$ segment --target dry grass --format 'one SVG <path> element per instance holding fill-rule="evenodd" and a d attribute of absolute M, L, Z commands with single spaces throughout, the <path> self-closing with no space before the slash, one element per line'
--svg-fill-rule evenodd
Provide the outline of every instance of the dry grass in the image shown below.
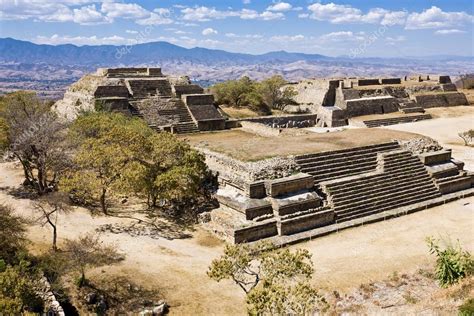
<path fill-rule="evenodd" d="M 248 108 L 244 108 L 226 107 L 221 107 L 221 109 L 225 114 L 231 118 L 240 119 L 245 118 L 249 118 L 261 116 L 259 113 L 252 110 Z"/>
<path fill-rule="evenodd" d="M 417 136 L 416 134 L 404 132 L 400 132 L 384 129 L 353 129 L 327 133 L 317 133 L 301 130 L 284 130 L 280 136 L 276 137 L 263 137 L 238 129 L 208 133 L 203 133 L 184 136 L 192 145 L 209 149 L 217 152 L 224 153 L 244 161 L 254 161 L 272 157 L 321 152 L 335 150 L 380 143 L 391 141 L 394 139 L 409 139 Z"/>

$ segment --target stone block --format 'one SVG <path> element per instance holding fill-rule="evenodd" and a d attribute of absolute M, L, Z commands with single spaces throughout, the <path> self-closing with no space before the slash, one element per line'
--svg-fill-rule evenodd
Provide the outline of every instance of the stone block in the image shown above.
<path fill-rule="evenodd" d="M 264 221 L 253 224 L 252 226 L 240 228 L 234 230 L 234 242 L 235 244 L 254 241 L 274 236 L 278 235 L 278 231 L 277 224 L 276 220 L 272 219 L 270 220 Z"/>
<path fill-rule="evenodd" d="M 282 216 L 312 209 L 317 208 L 322 205 L 321 198 L 314 192 L 304 192 L 306 193 L 301 193 L 290 196 L 278 198 L 273 198 L 272 201 L 273 210 L 278 214 Z"/>
<path fill-rule="evenodd" d="M 380 83 L 379 79 L 359 79 L 358 82 L 358 86 L 363 86 L 376 85 L 380 85 Z"/>
<path fill-rule="evenodd" d="M 451 83 L 451 79 L 450 76 L 439 76 L 439 83 L 442 84 L 446 84 Z"/>
<path fill-rule="evenodd" d="M 443 163 L 448 162 L 451 160 L 451 154 L 452 154 L 451 150 L 443 149 L 445 150 L 441 150 L 432 152 L 423 153 L 418 155 L 418 156 L 422 162 L 426 165 L 431 165 Z"/>
<path fill-rule="evenodd" d="M 209 105 L 214 103 L 214 98 L 212 94 L 183 94 L 181 97 L 182 101 L 187 105 Z"/>
<path fill-rule="evenodd" d="M 467 105 L 469 104 L 467 99 L 464 93 L 458 92 L 456 93 L 448 93 L 444 94 L 444 95 L 446 99 L 448 107 L 449 106 L 454 106 Z"/>
<path fill-rule="evenodd" d="M 252 198 L 262 198 L 266 197 L 265 181 L 256 181 L 256 182 L 248 183 L 245 186 L 245 191 L 248 196 Z"/>
<path fill-rule="evenodd" d="M 304 173 L 300 173 L 288 177 L 270 180 L 265 181 L 265 184 L 267 195 L 275 197 L 292 193 L 297 192 L 303 190 L 308 190 L 314 188 L 314 176 Z"/>
<path fill-rule="evenodd" d="M 334 211 L 328 209 L 305 215 L 288 219 L 281 220 L 280 225 L 280 235 L 289 235 L 312 229 L 328 225 L 334 223 L 335 219 Z"/>
<path fill-rule="evenodd" d="M 184 94 L 202 94 L 204 91 L 204 89 L 198 85 L 194 84 L 190 84 L 188 85 L 174 85 L 173 87 L 173 91 L 177 98 L 182 98 L 180 97 Z"/>
<path fill-rule="evenodd" d="M 264 215 L 268 215 L 273 214 L 272 206 L 270 202 L 264 199 L 255 199 L 249 198 L 243 195 L 239 195 L 237 192 L 230 190 L 218 190 L 216 197 L 219 203 L 239 212 L 245 214 L 247 220 L 252 220 L 257 217 Z"/>
<path fill-rule="evenodd" d="M 381 84 L 401 84 L 401 78 L 382 78 L 381 80 Z"/>
<path fill-rule="evenodd" d="M 95 92 L 94 93 L 94 97 L 97 98 L 114 97 L 127 98 L 129 97 L 129 93 L 127 87 L 123 86 L 117 86 L 119 85 L 115 86 L 98 86 Z"/>
<path fill-rule="evenodd" d="M 453 180 L 444 182 L 438 184 L 439 190 L 442 194 L 446 194 L 463 190 L 471 188 L 471 177 L 469 176 L 465 176 L 463 177 L 457 178 Z"/>

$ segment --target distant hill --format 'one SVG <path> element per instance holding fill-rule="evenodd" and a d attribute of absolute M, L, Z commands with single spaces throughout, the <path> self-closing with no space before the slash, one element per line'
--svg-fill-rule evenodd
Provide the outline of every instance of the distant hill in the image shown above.
<path fill-rule="evenodd" d="M 363 77 L 400 76 L 415 74 L 439 74 L 458 75 L 470 72 L 474 69 L 474 56 L 442 56 L 382 58 L 374 57 L 352 58 L 348 56 L 330 57 L 318 54 L 308 54 L 279 51 L 257 55 L 229 52 L 222 50 L 199 48 L 185 48 L 166 42 L 153 42 L 128 46 L 100 45 L 96 46 L 54 45 L 40 45 L 10 38 L 0 38 L 0 94 L 21 89 L 35 90 L 44 97 L 53 98 L 60 98 L 68 85 L 99 67 L 138 66 L 162 67 L 164 74 L 186 75 L 199 84 L 206 86 L 220 81 L 248 76 L 253 79 L 262 79 L 275 74 L 279 74 L 292 81 L 316 77 L 346 77 L 359 76 Z"/>
<path fill-rule="evenodd" d="M 274 62 L 292 62 L 301 60 L 312 61 L 333 59 L 326 56 L 315 54 L 290 53 L 283 51 L 275 52 L 259 55 L 233 53 L 220 50 L 201 48 L 185 48 L 165 42 L 153 42 L 128 46 L 123 45 L 119 46 L 108 45 L 88 46 L 77 46 L 69 44 L 61 45 L 41 45 L 10 38 L 1 38 L 0 43 L 0 62 L 39 63 L 77 65 L 108 65 L 146 63 L 159 63 L 165 61 L 185 61 L 206 64 L 226 63 L 241 64 L 269 63 Z"/>

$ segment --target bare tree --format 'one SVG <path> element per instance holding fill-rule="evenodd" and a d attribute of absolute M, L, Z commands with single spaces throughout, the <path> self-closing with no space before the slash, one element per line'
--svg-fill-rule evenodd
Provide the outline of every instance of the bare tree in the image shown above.
<path fill-rule="evenodd" d="M 461 137 L 463 139 L 465 146 L 473 146 L 474 134 L 474 129 L 472 129 L 458 134 L 460 138 Z"/>
<path fill-rule="evenodd" d="M 118 252 L 115 246 L 108 245 L 104 245 L 98 234 L 87 234 L 76 239 L 66 241 L 65 249 L 68 259 L 69 259 L 73 269 L 80 273 L 80 277 L 78 282 L 78 286 L 81 287 L 85 284 L 86 278 L 86 270 L 91 267 L 97 267 L 112 264 L 120 261 L 124 259 L 124 256 Z"/>
<path fill-rule="evenodd" d="M 53 235 L 52 242 L 52 247 L 53 251 L 57 251 L 57 224 L 59 215 L 66 214 L 72 211 L 71 207 L 68 203 L 68 196 L 63 193 L 55 192 L 57 193 L 52 193 L 43 197 L 34 203 L 34 208 L 37 213 L 39 213 L 39 217 L 35 219 L 35 222 L 43 226 L 48 225 L 52 228 Z"/>
<path fill-rule="evenodd" d="M 22 92 L 17 92 L 5 96 L 2 100 L 2 110 L 0 114 L 7 129 L 6 142 L 8 146 L 8 150 L 19 160 L 24 170 L 25 184 L 29 185 L 34 188 L 37 193 L 41 195 L 56 188 L 58 177 L 58 173 L 66 167 L 68 160 L 67 152 L 64 147 L 65 131 L 65 126 L 51 109 L 51 105 L 38 99 L 34 93 Z"/>

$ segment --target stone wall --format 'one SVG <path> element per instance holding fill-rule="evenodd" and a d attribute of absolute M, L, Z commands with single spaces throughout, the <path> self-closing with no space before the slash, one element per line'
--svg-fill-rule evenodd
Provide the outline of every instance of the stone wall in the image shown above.
<path fill-rule="evenodd" d="M 434 94 L 418 95 L 414 97 L 418 105 L 424 108 L 441 107 L 453 106 L 460 105 L 468 105 L 467 99 L 464 93 L 457 92 L 453 93 L 440 93 Z"/>
<path fill-rule="evenodd" d="M 203 88 L 198 85 L 192 84 L 189 84 L 185 85 L 173 85 L 173 92 L 177 98 L 181 98 L 182 95 L 187 94 L 203 94 L 204 90 Z"/>
<path fill-rule="evenodd" d="M 241 119 L 240 122 L 247 121 L 251 122 L 264 124 L 273 128 L 291 128 L 310 127 L 316 124 L 317 114 L 293 114 L 295 115 L 272 116 L 268 116 L 251 118 Z"/>
<path fill-rule="evenodd" d="M 379 79 L 359 79 L 358 82 L 358 86 L 363 86 L 376 85 L 380 85 L 380 83 Z"/>
<path fill-rule="evenodd" d="M 267 125 L 261 123 L 246 121 L 242 121 L 241 120 L 240 125 L 244 131 L 252 133 L 260 136 L 267 137 L 272 137 L 279 136 L 281 133 L 281 129 L 275 128 L 273 128 Z"/>
<path fill-rule="evenodd" d="M 337 127 L 344 126 L 348 124 L 347 115 L 345 111 L 338 107 L 334 106 L 335 107 L 319 107 L 317 114 L 317 126 L 322 127 Z"/>
<path fill-rule="evenodd" d="M 214 96 L 211 94 L 183 94 L 181 97 L 182 101 L 188 106 L 193 105 L 207 105 L 214 104 Z"/>
<path fill-rule="evenodd" d="M 115 97 L 128 98 L 129 96 L 129 92 L 127 88 L 128 87 L 117 85 L 110 85 L 108 86 L 98 86 L 94 93 L 94 98 Z"/>
<path fill-rule="evenodd" d="M 277 223 L 275 219 L 274 219 L 263 222 L 257 223 L 251 226 L 238 229 L 234 230 L 234 243 L 241 243 L 254 241 L 273 236 L 275 236 L 278 234 Z"/>
<path fill-rule="evenodd" d="M 297 217 L 286 219 L 282 219 L 280 225 L 280 235 L 288 235 L 311 229 L 328 225 L 334 223 L 335 217 L 334 211 L 329 209 Z"/>
<path fill-rule="evenodd" d="M 382 78 L 381 81 L 382 84 L 401 84 L 401 78 Z"/>
<path fill-rule="evenodd" d="M 383 96 L 381 97 L 364 98 L 353 100 L 347 100 L 344 110 L 346 110 L 347 116 L 351 117 L 375 114 L 381 114 L 394 112 L 398 111 L 398 103 L 394 97 L 388 96 Z"/>
<path fill-rule="evenodd" d="M 451 83 L 451 79 L 450 76 L 439 76 L 439 80 L 437 81 L 441 84 L 444 84 Z"/>

